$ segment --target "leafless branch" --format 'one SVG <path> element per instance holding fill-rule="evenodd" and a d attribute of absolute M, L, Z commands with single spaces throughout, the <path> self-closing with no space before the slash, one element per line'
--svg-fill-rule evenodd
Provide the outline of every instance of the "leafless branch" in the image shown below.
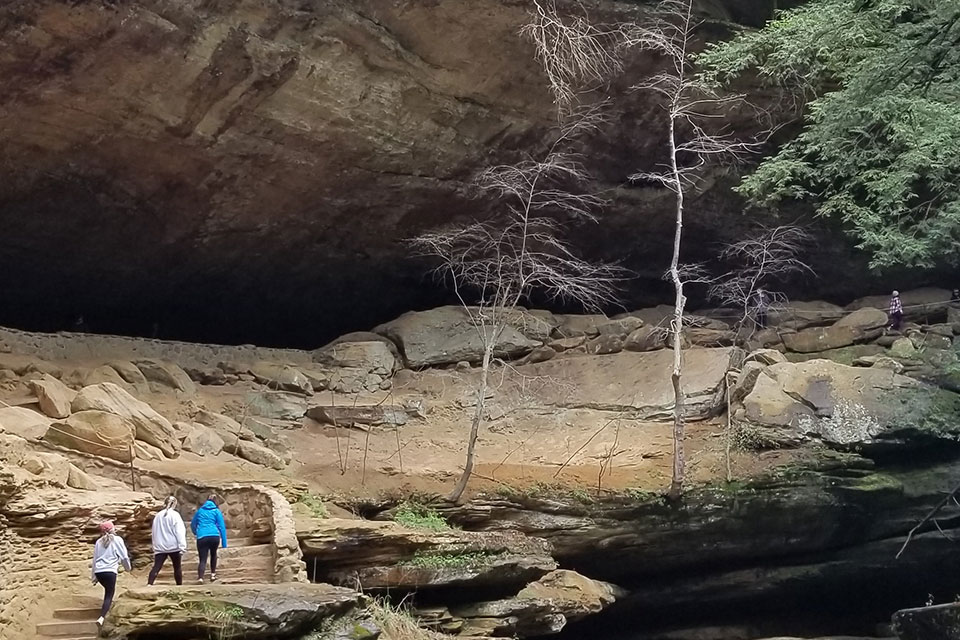
<path fill-rule="evenodd" d="M 480 196 L 494 199 L 496 207 L 490 217 L 425 233 L 410 241 L 415 251 L 438 260 L 436 274 L 453 288 L 477 334 L 483 353 L 464 469 L 449 499 L 459 501 L 472 472 L 479 427 L 484 417 L 491 365 L 504 332 L 517 312 L 517 306 L 534 293 L 596 311 L 612 301 L 625 272 L 616 265 L 593 263 L 578 256 L 568 239 L 571 224 L 597 223 L 597 214 L 607 201 L 586 189 L 590 177 L 576 146 L 582 137 L 595 133 L 605 121 L 605 103 L 581 105 L 577 99 L 583 90 L 620 70 L 620 62 L 614 52 L 618 29 L 608 31 L 577 16 L 561 19 L 553 0 L 536 0 L 531 22 L 520 31 L 532 40 L 557 106 L 559 123 L 553 141 L 541 157 L 491 167 L 478 174 L 476 184 Z"/>
<path fill-rule="evenodd" d="M 535 0 L 530 22 L 521 29 L 521 35 L 534 42 L 537 60 L 541 65 L 558 108 L 561 120 L 567 115 L 566 111 L 583 91 L 603 82 L 620 71 L 622 67 L 621 59 L 616 55 L 617 45 L 622 36 L 620 28 L 593 24 L 584 16 L 562 17 L 557 8 L 555 0 Z"/>
<path fill-rule="evenodd" d="M 814 274 L 812 268 L 799 256 L 812 242 L 812 236 L 804 228 L 794 225 L 782 225 L 774 227 L 760 227 L 754 235 L 726 246 L 720 254 L 720 258 L 732 266 L 731 270 L 717 279 L 708 292 L 708 296 L 723 306 L 737 309 L 739 316 L 734 327 L 737 331 L 746 326 L 749 319 L 758 312 L 765 313 L 769 308 L 786 302 L 786 295 L 773 288 L 773 283 L 804 273 Z"/>

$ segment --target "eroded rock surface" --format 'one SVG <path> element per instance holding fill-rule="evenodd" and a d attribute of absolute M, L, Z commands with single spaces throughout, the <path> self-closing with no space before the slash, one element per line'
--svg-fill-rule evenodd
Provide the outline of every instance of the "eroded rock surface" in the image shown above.
<path fill-rule="evenodd" d="M 351 590 L 324 584 L 285 583 L 273 585 L 224 585 L 196 586 L 175 589 L 144 588 L 127 591 L 117 602 L 105 630 L 108 637 L 118 638 L 164 636 L 168 637 L 197 635 L 225 640 L 265 640 L 297 638 L 319 626 L 324 620 L 348 613 L 360 603 L 362 596 Z"/>

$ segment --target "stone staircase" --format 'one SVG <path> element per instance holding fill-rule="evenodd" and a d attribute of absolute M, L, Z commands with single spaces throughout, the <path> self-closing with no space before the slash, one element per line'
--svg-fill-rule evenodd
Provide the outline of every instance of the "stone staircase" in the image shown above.
<path fill-rule="evenodd" d="M 70 605 L 63 608 L 55 609 L 50 620 L 36 625 L 37 636 L 41 638 L 56 638 L 60 640 L 95 640 L 98 636 L 98 627 L 96 623 L 99 612 L 101 601 L 95 598 L 76 598 Z"/>
<path fill-rule="evenodd" d="M 268 584 L 275 583 L 273 545 L 242 530 L 227 529 L 228 548 L 218 548 L 218 561 L 217 582 L 221 584 Z M 196 572 L 198 557 L 195 538 L 188 529 L 187 542 L 187 549 L 183 559 L 183 580 L 184 586 L 196 584 Z M 172 566 L 168 560 L 155 582 L 156 586 L 175 586 Z M 205 582 L 210 583 L 210 568 L 208 560 Z"/>
<path fill-rule="evenodd" d="M 250 531 L 227 529 L 228 548 L 218 550 L 218 584 L 270 584 L 275 583 L 273 547 L 263 533 L 252 535 Z M 98 636 L 97 619 L 101 602 L 97 597 L 76 597 L 62 608 L 55 609 L 50 619 L 36 625 L 36 634 L 41 640 L 49 638 L 59 640 L 95 640 Z M 187 550 L 182 561 L 183 575 L 183 589 L 197 583 L 196 572 L 198 557 L 195 539 L 188 527 Z M 165 589 L 178 588 L 175 583 L 172 566 L 168 559 L 155 582 L 156 587 Z M 135 570 L 130 577 L 138 583 L 145 585 L 151 565 L 149 564 Z M 205 583 L 209 584 L 210 569 L 208 560 Z M 117 597 L 121 597 L 123 593 L 118 589 Z"/>

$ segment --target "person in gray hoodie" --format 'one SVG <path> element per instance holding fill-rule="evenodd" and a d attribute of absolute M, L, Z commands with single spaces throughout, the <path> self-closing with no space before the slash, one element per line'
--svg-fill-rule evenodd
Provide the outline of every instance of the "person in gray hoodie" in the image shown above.
<path fill-rule="evenodd" d="M 111 607 L 115 592 L 119 567 L 121 563 L 129 572 L 132 568 L 127 549 L 122 538 L 115 533 L 114 524 L 110 521 L 105 521 L 100 524 L 101 537 L 95 542 L 91 570 L 91 577 L 93 584 L 101 584 L 104 589 L 104 596 L 97 625 L 102 626 L 106 615 Z"/>
<path fill-rule="evenodd" d="M 191 529 L 197 540 L 197 547 L 199 556 L 198 571 L 198 582 L 203 584 L 208 554 L 210 558 L 211 581 L 215 582 L 217 578 L 217 551 L 220 546 L 227 549 L 227 540 L 226 529 L 223 515 L 217 504 L 217 499 L 216 495 L 211 495 L 207 501 L 201 506 L 191 520 Z"/>
<path fill-rule="evenodd" d="M 148 576 L 148 585 L 153 585 L 165 561 L 169 557 L 173 566 L 175 581 L 177 585 L 182 585 L 182 555 L 186 550 L 185 526 L 181 517 L 176 509 L 178 502 L 174 496 L 169 496 L 165 502 L 164 509 L 155 515 L 152 525 L 152 539 L 154 555 L 154 564 Z"/>

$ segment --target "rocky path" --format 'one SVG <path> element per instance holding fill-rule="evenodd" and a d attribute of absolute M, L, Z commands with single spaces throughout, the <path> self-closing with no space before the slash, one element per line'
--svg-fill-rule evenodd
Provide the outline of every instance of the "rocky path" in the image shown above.
<path fill-rule="evenodd" d="M 228 548 L 218 550 L 218 562 L 217 583 L 227 585 L 273 584 L 275 580 L 274 568 L 273 545 L 264 541 L 263 537 L 246 530 L 228 529 Z M 97 619 L 101 602 L 97 596 L 74 596 L 61 607 L 54 609 L 50 619 L 35 625 L 38 639 L 53 638 L 60 640 L 92 640 L 98 637 Z M 188 531 L 187 544 L 188 548 L 183 559 L 183 584 L 187 586 L 196 584 L 197 556 L 195 537 Z M 165 590 L 176 589 L 172 565 L 167 561 L 155 583 L 155 588 Z M 138 587 L 145 583 L 151 566 L 148 564 L 135 570 L 131 575 Z M 210 567 L 208 562 L 205 582 L 210 583 Z M 122 591 L 118 591 L 118 599 L 122 597 Z"/>
<path fill-rule="evenodd" d="M 92 640 L 98 637 L 98 627 L 96 623 L 101 602 L 95 597 L 84 597 L 78 596 L 65 603 L 62 608 L 54 609 L 50 620 L 36 625 L 37 638 L 57 638 L 65 640 Z"/>

